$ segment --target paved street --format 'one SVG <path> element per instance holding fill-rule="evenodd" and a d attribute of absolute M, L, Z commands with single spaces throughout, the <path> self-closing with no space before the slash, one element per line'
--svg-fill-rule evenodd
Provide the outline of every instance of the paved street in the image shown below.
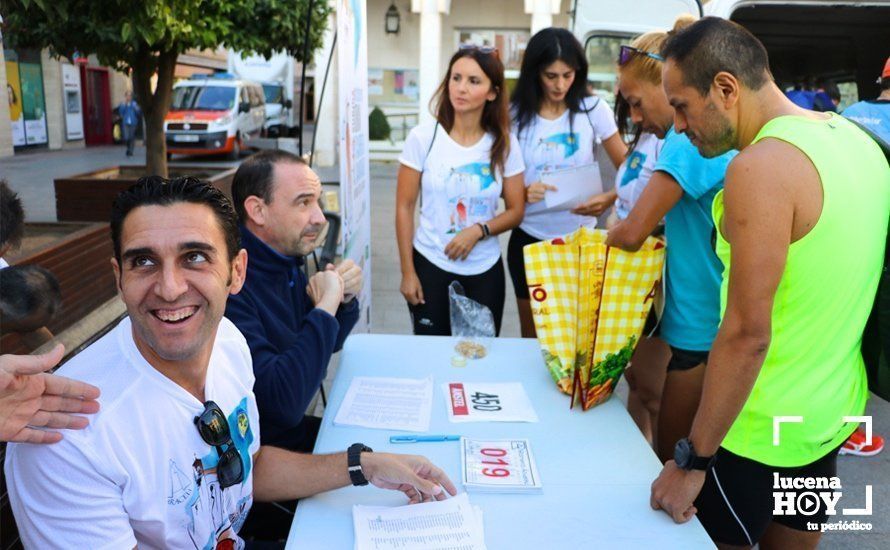
<path fill-rule="evenodd" d="M 394 211 L 396 164 L 374 163 L 371 168 L 372 256 L 372 332 L 410 334 L 410 325 L 404 301 L 399 292 L 400 271 L 395 240 Z M 116 164 L 140 164 L 145 151 L 138 147 L 134 158 L 126 159 L 123 146 L 110 146 L 67 151 L 49 151 L 31 152 L 0 160 L 0 176 L 9 180 L 12 187 L 22 196 L 29 221 L 55 221 L 55 203 L 52 180 L 56 177 L 80 173 Z M 858 508 L 864 506 L 865 485 L 872 485 L 873 516 L 837 516 L 835 520 L 856 520 L 872 523 L 874 529 L 867 533 L 840 532 L 825 534 L 821 548 L 862 549 L 884 549 L 890 547 L 890 450 L 875 457 L 867 458 L 843 457 L 839 459 L 839 476 L 845 493 L 838 508 Z M 866 413 L 873 415 L 876 432 L 890 437 L 890 404 L 873 398 Z M 508 276 L 507 298 L 502 335 L 512 337 L 519 336 L 516 308 Z M 196 163 L 232 166 L 236 163 L 217 158 L 211 160 L 185 159 L 191 164 Z M 619 387 L 619 395 L 626 395 L 626 386 L 622 383 Z M 506 238 L 502 238 L 502 246 L 506 247 Z"/>

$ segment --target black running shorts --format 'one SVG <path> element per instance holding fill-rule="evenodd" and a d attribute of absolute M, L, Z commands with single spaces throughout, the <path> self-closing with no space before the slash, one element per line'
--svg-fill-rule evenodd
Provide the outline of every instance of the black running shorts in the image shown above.
<path fill-rule="evenodd" d="M 827 517 L 826 507 L 815 499 L 810 499 L 810 503 L 819 506 L 806 510 L 792 509 L 793 514 L 773 515 L 777 503 L 775 493 L 780 493 L 780 504 L 792 499 L 796 502 L 799 495 L 808 492 L 818 493 L 830 489 L 813 489 L 775 488 L 775 473 L 783 480 L 798 478 L 804 479 L 827 480 L 836 476 L 838 447 L 812 463 L 797 467 L 773 467 L 742 457 L 720 447 L 714 467 L 707 472 L 703 488 L 695 502 L 698 511 L 697 516 L 714 542 L 730 545 L 752 546 L 759 541 L 772 521 L 795 530 L 808 531 L 807 523 L 824 523 Z M 783 504 L 782 511 L 789 512 Z M 810 498 L 805 495 L 802 500 Z"/>

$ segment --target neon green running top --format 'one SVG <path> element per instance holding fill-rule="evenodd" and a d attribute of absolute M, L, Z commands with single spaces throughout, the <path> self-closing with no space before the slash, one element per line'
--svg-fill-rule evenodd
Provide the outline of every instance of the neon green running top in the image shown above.
<path fill-rule="evenodd" d="M 788 142 L 806 154 L 820 175 L 823 191 L 823 207 L 818 221 L 806 236 L 790 245 L 785 269 L 777 289 L 772 314 L 771 341 L 762 369 L 746 402 L 721 445 L 732 453 L 775 467 L 803 466 L 815 461 L 842 444 L 859 422 L 844 422 L 844 416 L 862 416 L 868 395 L 867 380 L 860 348 L 863 329 L 872 307 L 883 262 L 890 208 L 890 169 L 881 150 L 867 135 L 838 114 L 822 121 L 795 116 L 781 116 L 766 123 L 751 144 L 770 137 Z M 725 266 L 721 289 L 721 318 L 726 307 L 731 247 L 720 232 L 724 209 L 722 190 L 712 203 L 717 237 L 716 252 Z M 781 423 L 778 446 L 773 443 L 774 418 L 778 416 L 801 416 L 802 423 Z"/>

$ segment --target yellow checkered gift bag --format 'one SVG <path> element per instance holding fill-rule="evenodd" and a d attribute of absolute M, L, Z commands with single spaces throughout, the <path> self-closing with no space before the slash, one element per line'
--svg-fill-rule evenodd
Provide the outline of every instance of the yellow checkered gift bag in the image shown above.
<path fill-rule="evenodd" d="M 573 405 L 577 396 L 584 410 L 604 401 L 610 396 L 629 361 L 642 330 L 660 284 L 664 263 L 664 241 L 649 237 L 639 251 L 633 253 L 606 246 L 606 231 L 582 228 L 563 238 L 526 245 L 524 249 L 526 275 L 537 334 L 546 366 L 561 390 L 571 395 Z"/>

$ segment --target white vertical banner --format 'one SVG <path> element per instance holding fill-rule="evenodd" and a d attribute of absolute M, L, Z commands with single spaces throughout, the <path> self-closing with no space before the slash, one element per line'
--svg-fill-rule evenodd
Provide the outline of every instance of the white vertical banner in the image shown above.
<path fill-rule="evenodd" d="M 338 127 L 339 139 L 340 197 L 342 224 L 343 258 L 352 260 L 363 269 L 364 277 L 363 290 L 359 296 L 361 315 L 355 331 L 370 331 L 371 283 L 371 239 L 368 110 L 367 89 L 368 85 L 367 64 L 366 0 L 337 0 L 337 27 L 339 123 Z"/>

